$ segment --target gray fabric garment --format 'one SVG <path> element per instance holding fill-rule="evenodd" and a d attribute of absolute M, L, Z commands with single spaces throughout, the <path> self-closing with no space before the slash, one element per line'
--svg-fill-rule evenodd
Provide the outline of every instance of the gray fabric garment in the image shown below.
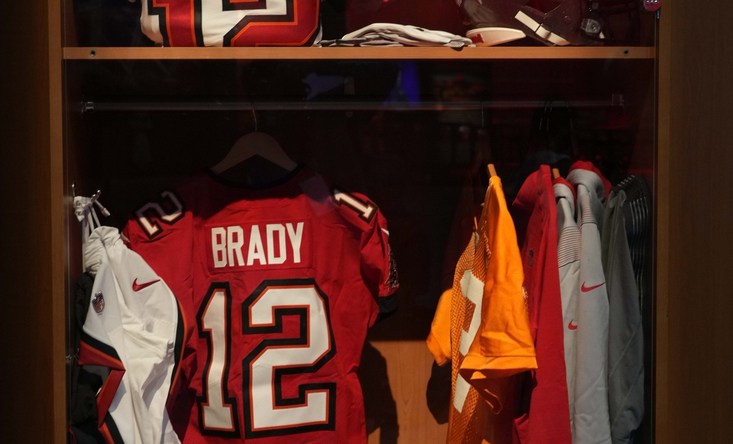
<path fill-rule="evenodd" d="M 626 194 L 624 190 L 614 189 L 607 202 L 604 215 L 604 230 L 602 234 L 602 254 L 604 273 L 606 277 L 609 302 L 608 371 L 609 409 L 612 443 L 632 443 L 633 433 L 640 425 L 644 415 L 644 338 L 638 288 L 627 236 L 627 220 L 624 209 L 626 202 Z"/>
<path fill-rule="evenodd" d="M 651 193 L 644 179 L 635 175 L 630 175 L 613 188 L 617 190 L 623 190 L 627 196 L 623 208 L 626 220 L 626 230 L 630 253 L 639 292 L 639 296 L 642 312 L 650 305 L 649 297 L 650 293 L 651 263 L 648 259 L 651 255 L 650 247 L 651 231 Z"/>

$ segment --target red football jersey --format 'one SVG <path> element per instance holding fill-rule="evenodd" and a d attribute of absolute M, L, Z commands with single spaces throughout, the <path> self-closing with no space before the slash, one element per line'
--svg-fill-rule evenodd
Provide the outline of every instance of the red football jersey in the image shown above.
<path fill-rule="evenodd" d="M 356 373 L 368 328 L 374 323 L 379 312 L 379 301 L 395 292 L 398 283 L 390 249 L 386 220 L 373 202 L 361 194 L 344 193 L 328 187 L 322 176 L 303 168 L 278 185 L 262 189 L 241 188 L 204 174 L 174 192 L 163 192 L 160 201 L 144 205 L 124 230 L 131 248 L 143 256 L 158 274 L 166 281 L 180 302 L 189 335 L 169 400 L 169 416 L 183 442 L 204 443 L 256 442 L 363 443 L 366 439 L 363 397 Z"/>
<path fill-rule="evenodd" d="M 141 16 L 140 20 L 142 32 L 157 45 L 176 47 L 211 46 L 305 46 L 317 44 L 321 37 L 320 14 L 320 0 L 269 0 L 265 1 L 243 0 L 142 0 Z"/>

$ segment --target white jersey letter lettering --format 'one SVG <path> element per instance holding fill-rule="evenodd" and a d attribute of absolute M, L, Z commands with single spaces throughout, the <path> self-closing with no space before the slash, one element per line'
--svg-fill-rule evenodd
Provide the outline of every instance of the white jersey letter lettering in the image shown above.
<path fill-rule="evenodd" d="M 301 257 L 300 250 L 302 241 L 304 222 L 298 222 L 295 228 L 294 228 L 292 223 L 286 224 L 289 239 L 292 246 L 293 252 L 293 263 L 301 263 Z"/>
<path fill-rule="evenodd" d="M 253 264 L 255 260 L 259 261 L 263 265 L 267 263 L 263 245 L 259 228 L 257 225 L 253 225 L 251 229 L 249 245 L 247 257 L 247 265 L 249 266 Z"/>
<path fill-rule="evenodd" d="M 212 256 L 215 269 L 216 268 L 221 268 L 227 266 L 226 259 L 226 255 L 225 251 L 226 245 L 225 237 L 226 235 L 225 231 L 223 227 L 214 227 L 211 231 Z"/>
<path fill-rule="evenodd" d="M 227 247 L 229 266 L 244 266 L 244 261 L 241 250 L 244 243 L 244 236 L 242 228 L 239 226 L 231 226 L 227 228 Z"/>
<path fill-rule="evenodd" d="M 285 262 L 287 252 L 285 238 L 285 230 L 283 224 L 266 224 L 267 248 L 267 257 L 268 264 L 281 264 Z M 277 236 L 277 241 L 275 241 L 275 236 Z M 280 251 L 276 251 L 277 248 Z"/>

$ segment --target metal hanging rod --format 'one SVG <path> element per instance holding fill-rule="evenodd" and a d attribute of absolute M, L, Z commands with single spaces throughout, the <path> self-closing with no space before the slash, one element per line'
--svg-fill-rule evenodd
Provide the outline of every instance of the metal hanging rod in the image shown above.
<path fill-rule="evenodd" d="M 614 94 L 607 100 L 558 101 L 528 100 L 449 101 L 391 102 L 361 101 L 287 101 L 260 102 L 240 101 L 82 101 L 80 105 L 81 113 L 113 111 L 277 111 L 466 111 L 490 109 L 532 109 L 550 106 L 554 103 L 559 107 L 584 108 L 624 107 L 624 97 L 620 94 Z"/>

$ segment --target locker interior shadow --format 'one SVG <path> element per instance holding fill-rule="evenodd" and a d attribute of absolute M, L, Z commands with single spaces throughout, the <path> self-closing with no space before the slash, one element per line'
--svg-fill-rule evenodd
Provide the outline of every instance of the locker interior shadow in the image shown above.
<path fill-rule="evenodd" d="M 379 444 L 394 444 L 398 442 L 399 430 L 396 405 L 390 386 L 387 369 L 387 362 L 381 354 L 368 340 L 362 353 L 361 365 L 358 372 L 363 392 L 367 434 L 371 434 L 379 428 L 380 433 Z"/>

